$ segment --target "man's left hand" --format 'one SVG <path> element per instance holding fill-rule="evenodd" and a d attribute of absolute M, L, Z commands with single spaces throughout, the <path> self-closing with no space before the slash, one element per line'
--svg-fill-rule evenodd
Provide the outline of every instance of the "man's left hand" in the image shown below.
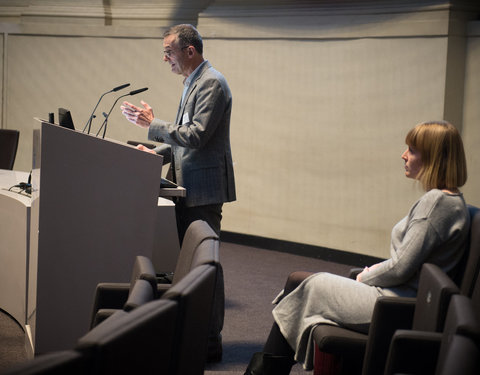
<path fill-rule="evenodd" d="M 141 144 L 140 144 L 136 146 L 137 149 L 148 153 L 156 154 L 157 153 L 153 150 Z"/>

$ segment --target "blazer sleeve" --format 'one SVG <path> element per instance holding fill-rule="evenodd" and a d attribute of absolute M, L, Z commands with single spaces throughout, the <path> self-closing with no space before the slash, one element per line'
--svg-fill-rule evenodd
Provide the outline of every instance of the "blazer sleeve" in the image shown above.
<path fill-rule="evenodd" d="M 214 134 L 217 127 L 222 121 L 227 103 L 226 100 L 226 95 L 220 81 L 216 79 L 210 78 L 209 79 L 199 80 L 187 100 L 183 113 L 180 117 L 180 124 L 176 124 L 157 119 L 153 120 L 150 126 L 148 134 L 149 139 L 173 145 L 178 145 L 183 147 L 196 149 L 204 146 Z"/>

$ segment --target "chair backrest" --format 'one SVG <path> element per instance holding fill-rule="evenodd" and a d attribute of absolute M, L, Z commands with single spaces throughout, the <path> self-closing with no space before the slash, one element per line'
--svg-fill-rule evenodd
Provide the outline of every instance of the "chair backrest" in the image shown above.
<path fill-rule="evenodd" d="M 471 299 L 472 303 L 476 316 L 480 318 L 480 277 L 476 277 L 475 284 L 472 292 Z"/>
<path fill-rule="evenodd" d="M 190 224 L 186 231 L 177 262 L 172 281 L 172 284 L 176 284 L 180 280 L 193 268 L 192 263 L 197 249 L 203 241 L 210 239 L 218 241 L 218 236 L 204 220 L 196 220 Z"/>
<path fill-rule="evenodd" d="M 480 321 L 478 313 L 476 313 L 473 305 L 471 299 L 463 295 L 457 295 L 452 297 L 449 307 L 442 338 L 438 359 L 436 373 L 439 374 L 478 374 L 480 364 L 479 351 L 477 345 L 480 341 Z"/>
<path fill-rule="evenodd" d="M 19 363 L 9 368 L 6 372 L 2 372 L 3 375 L 38 375 L 42 374 L 57 375 L 69 374 L 76 375 L 84 375 L 91 374 L 91 371 L 93 364 L 90 358 L 83 353 L 75 350 L 66 350 L 64 351 L 57 351 L 36 356 L 34 359 Z"/>
<path fill-rule="evenodd" d="M 442 342 L 441 349 L 442 353 L 437 364 L 435 375 L 456 375 L 460 374 L 465 375 L 478 375 L 480 372 L 480 351 L 474 340 L 468 337 L 457 335 L 452 335 L 446 344 Z"/>
<path fill-rule="evenodd" d="M 139 307 L 131 312 L 118 311 L 90 331 L 78 341 L 75 349 L 93 357 L 96 367 L 92 373 L 105 374 L 168 374 L 172 354 L 176 325 L 178 306 L 174 301 L 164 300 L 155 300 Z"/>
<path fill-rule="evenodd" d="M 445 319 L 450 301 L 452 295 L 461 293 L 458 286 L 452 281 L 448 275 L 441 270 L 438 266 L 431 264 L 424 264 L 421 270 L 414 315 L 412 326 L 412 330 L 439 332 L 443 330 Z"/>
<path fill-rule="evenodd" d="M 141 279 L 145 280 L 149 282 L 154 292 L 154 297 L 156 297 L 157 283 L 156 272 L 152 262 L 148 257 L 144 256 L 136 256 L 134 264 L 132 271 L 130 282 L 130 293 L 134 286 L 137 279 Z"/>
<path fill-rule="evenodd" d="M 471 296 L 472 294 L 475 283 L 480 271 L 480 209 L 473 206 L 469 206 L 471 222 L 469 242 L 465 256 L 459 273 L 462 280 L 457 281 L 460 286 L 461 293 L 467 296 Z"/>
<path fill-rule="evenodd" d="M 214 238 L 207 238 L 198 245 L 196 250 L 193 256 L 191 264 L 191 269 L 204 264 L 209 264 L 214 265 L 219 263 L 219 240 Z"/>
<path fill-rule="evenodd" d="M 216 278 L 216 267 L 212 265 L 206 264 L 194 268 L 177 283 L 170 288 L 161 298 L 174 300 L 178 303 L 179 309 L 175 342 L 175 349 L 172 366 L 169 373 L 171 375 L 192 375 L 203 374 L 206 360 L 208 338 L 214 294 Z"/>
<path fill-rule="evenodd" d="M 456 295 L 452 297 L 449 307 L 443 331 L 443 338 L 448 341 L 448 335 L 457 334 L 469 337 L 475 340 L 480 340 L 480 320 L 475 311 L 471 299 L 463 295 Z"/>
<path fill-rule="evenodd" d="M 15 160 L 18 147 L 19 137 L 19 131 L 10 129 L 0 129 L 0 169 L 12 170 L 14 165 Z"/>

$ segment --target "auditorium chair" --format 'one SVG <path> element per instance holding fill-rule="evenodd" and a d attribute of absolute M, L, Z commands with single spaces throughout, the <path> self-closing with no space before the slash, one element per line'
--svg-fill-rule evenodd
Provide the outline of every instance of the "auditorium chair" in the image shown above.
<path fill-rule="evenodd" d="M 322 324 L 317 326 L 312 333 L 314 340 L 315 351 L 314 368 L 314 375 L 353 374 L 362 374 L 362 366 L 368 366 L 367 373 L 383 373 L 383 367 L 386 356 L 385 348 L 383 354 L 373 351 L 368 353 L 376 352 L 376 358 L 384 357 L 383 362 L 372 361 L 371 354 L 366 353 L 367 344 L 369 340 L 369 335 L 339 327 Z M 467 296 L 471 295 L 473 286 L 478 276 L 480 267 L 480 213 L 477 207 L 469 206 L 471 224 L 468 247 L 461 262 L 460 269 L 455 280 L 460 289 L 460 293 Z M 382 297 L 376 302 L 380 305 L 375 307 L 378 311 L 392 309 L 391 315 L 395 309 L 410 311 L 405 320 L 399 313 L 400 319 L 398 328 L 408 328 L 413 321 L 413 313 L 416 299 L 396 299 L 400 297 Z M 350 277 L 355 278 L 360 269 L 352 269 Z M 369 332 L 377 332 L 376 323 L 374 325 L 372 316 L 372 324 Z M 390 334 L 394 331 L 394 322 L 391 323 Z M 392 303 L 397 302 L 398 306 L 389 304 L 392 298 Z M 385 338 L 387 347 L 389 341 Z M 391 318 L 386 318 L 387 323 Z M 374 371 L 375 365 L 378 372 Z M 387 329 L 381 326 L 381 330 Z M 378 341 L 372 339 L 372 343 Z"/>
<path fill-rule="evenodd" d="M 119 309 L 127 310 L 136 306 L 138 302 L 142 303 L 148 300 L 148 288 L 144 287 L 139 292 L 143 292 L 137 299 L 131 297 L 133 287 L 136 279 L 147 279 L 155 289 L 154 299 L 162 295 L 177 283 L 195 267 L 202 264 L 210 264 L 215 265 L 216 278 L 223 278 L 223 273 L 222 268 L 219 262 L 219 241 L 217 236 L 205 221 L 198 220 L 193 222 L 188 228 L 185 236 L 171 283 L 167 283 L 167 279 L 158 284 L 152 262 L 147 257 L 139 256 L 136 259 L 132 274 L 130 283 L 99 283 L 96 289 L 94 304 L 91 323 L 92 328 L 110 316 Z M 216 293 L 216 298 L 219 298 L 220 303 L 215 303 L 215 306 L 221 306 L 224 302 L 224 294 Z"/>
<path fill-rule="evenodd" d="M 135 304 L 134 302 L 136 297 L 138 303 L 141 300 L 147 301 L 149 296 L 154 300 L 157 296 L 157 282 L 155 270 L 151 261 L 148 257 L 142 256 L 137 256 L 133 265 L 130 282 L 126 283 L 103 282 L 98 284 L 96 287 L 91 320 L 91 328 L 105 319 L 119 309 L 132 308 Z M 136 293 L 132 296 L 131 295 L 138 279 L 143 281 L 137 287 Z M 125 305 L 131 296 L 129 305 Z"/>
<path fill-rule="evenodd" d="M 190 271 L 179 281 L 165 292 L 162 296 L 160 300 L 171 300 L 177 302 L 178 306 L 178 318 L 175 329 L 174 350 L 170 369 L 167 373 L 170 375 L 199 375 L 203 374 L 206 361 L 208 336 L 213 302 L 216 278 L 216 265 L 204 264 L 195 267 Z"/>
<path fill-rule="evenodd" d="M 464 345 L 470 340 L 476 345 L 480 345 L 480 322 L 478 312 L 474 309 L 471 298 L 463 295 L 456 295 L 451 298 L 444 327 L 441 333 L 410 330 L 397 330 L 392 339 L 384 373 L 388 375 L 400 373 L 405 374 L 412 374 L 433 375 L 445 372 L 449 369 L 456 371 L 451 373 L 466 375 L 479 373 L 479 358 L 466 358 L 467 362 L 463 362 L 462 357 L 467 353 L 462 353 L 461 356 L 455 357 L 454 349 L 458 352 L 450 341 L 457 335 L 457 344 L 463 341 Z M 468 339 L 462 341 L 461 337 Z"/>
<path fill-rule="evenodd" d="M 417 298 L 381 297 L 376 303 L 369 332 L 363 364 L 363 374 L 383 374 L 391 340 L 396 330 L 404 329 L 428 332 L 442 332 L 447 312 L 452 296 L 461 293 L 458 287 L 438 266 L 431 264 L 424 264 L 421 273 Z"/>
<path fill-rule="evenodd" d="M 97 375 L 130 374 L 169 374 L 174 346 L 177 327 L 176 321 L 180 319 L 178 305 L 175 301 L 165 299 L 148 302 L 129 312 L 119 310 L 79 339 L 75 349 L 80 352 L 92 358 L 94 366 L 89 374 Z"/>
<path fill-rule="evenodd" d="M 16 157 L 18 147 L 19 137 L 19 131 L 10 129 L 0 129 L 0 169 L 13 170 L 13 168 Z"/>
<path fill-rule="evenodd" d="M 196 220 L 190 224 L 186 231 L 173 274 L 158 274 L 159 287 L 159 291 L 168 289 L 172 283 L 174 284 L 183 278 L 196 264 L 211 262 L 212 252 L 216 250 L 218 253 L 219 239 L 217 235 L 205 221 L 201 220 Z M 209 249 L 211 254 L 205 254 L 201 255 L 197 254 L 197 249 L 203 248 L 202 252 L 205 253 L 205 249 Z M 218 254 L 216 259 L 215 262 L 218 262 Z M 201 259 L 206 256 L 208 259 Z M 160 284 L 167 284 L 163 286 Z"/>
<path fill-rule="evenodd" d="M 131 288 L 127 299 L 123 305 L 122 309 L 127 312 L 131 311 L 140 306 L 155 299 L 155 294 L 150 283 L 143 279 L 137 279 L 134 283 L 133 288 Z M 93 319 L 92 328 L 96 326 L 102 322 L 120 309 L 108 308 L 102 308 L 97 311 Z"/>

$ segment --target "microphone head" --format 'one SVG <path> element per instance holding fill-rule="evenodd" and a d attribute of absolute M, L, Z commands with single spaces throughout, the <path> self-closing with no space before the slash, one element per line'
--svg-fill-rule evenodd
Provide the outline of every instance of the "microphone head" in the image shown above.
<path fill-rule="evenodd" d="M 146 87 L 144 88 L 143 88 L 131 91 L 130 92 L 128 95 L 135 95 L 137 94 L 145 91 L 149 89 Z"/>
<path fill-rule="evenodd" d="M 129 84 L 131 83 L 127 83 L 116 87 L 112 89 L 112 92 L 115 92 L 125 88 L 131 85 Z"/>

